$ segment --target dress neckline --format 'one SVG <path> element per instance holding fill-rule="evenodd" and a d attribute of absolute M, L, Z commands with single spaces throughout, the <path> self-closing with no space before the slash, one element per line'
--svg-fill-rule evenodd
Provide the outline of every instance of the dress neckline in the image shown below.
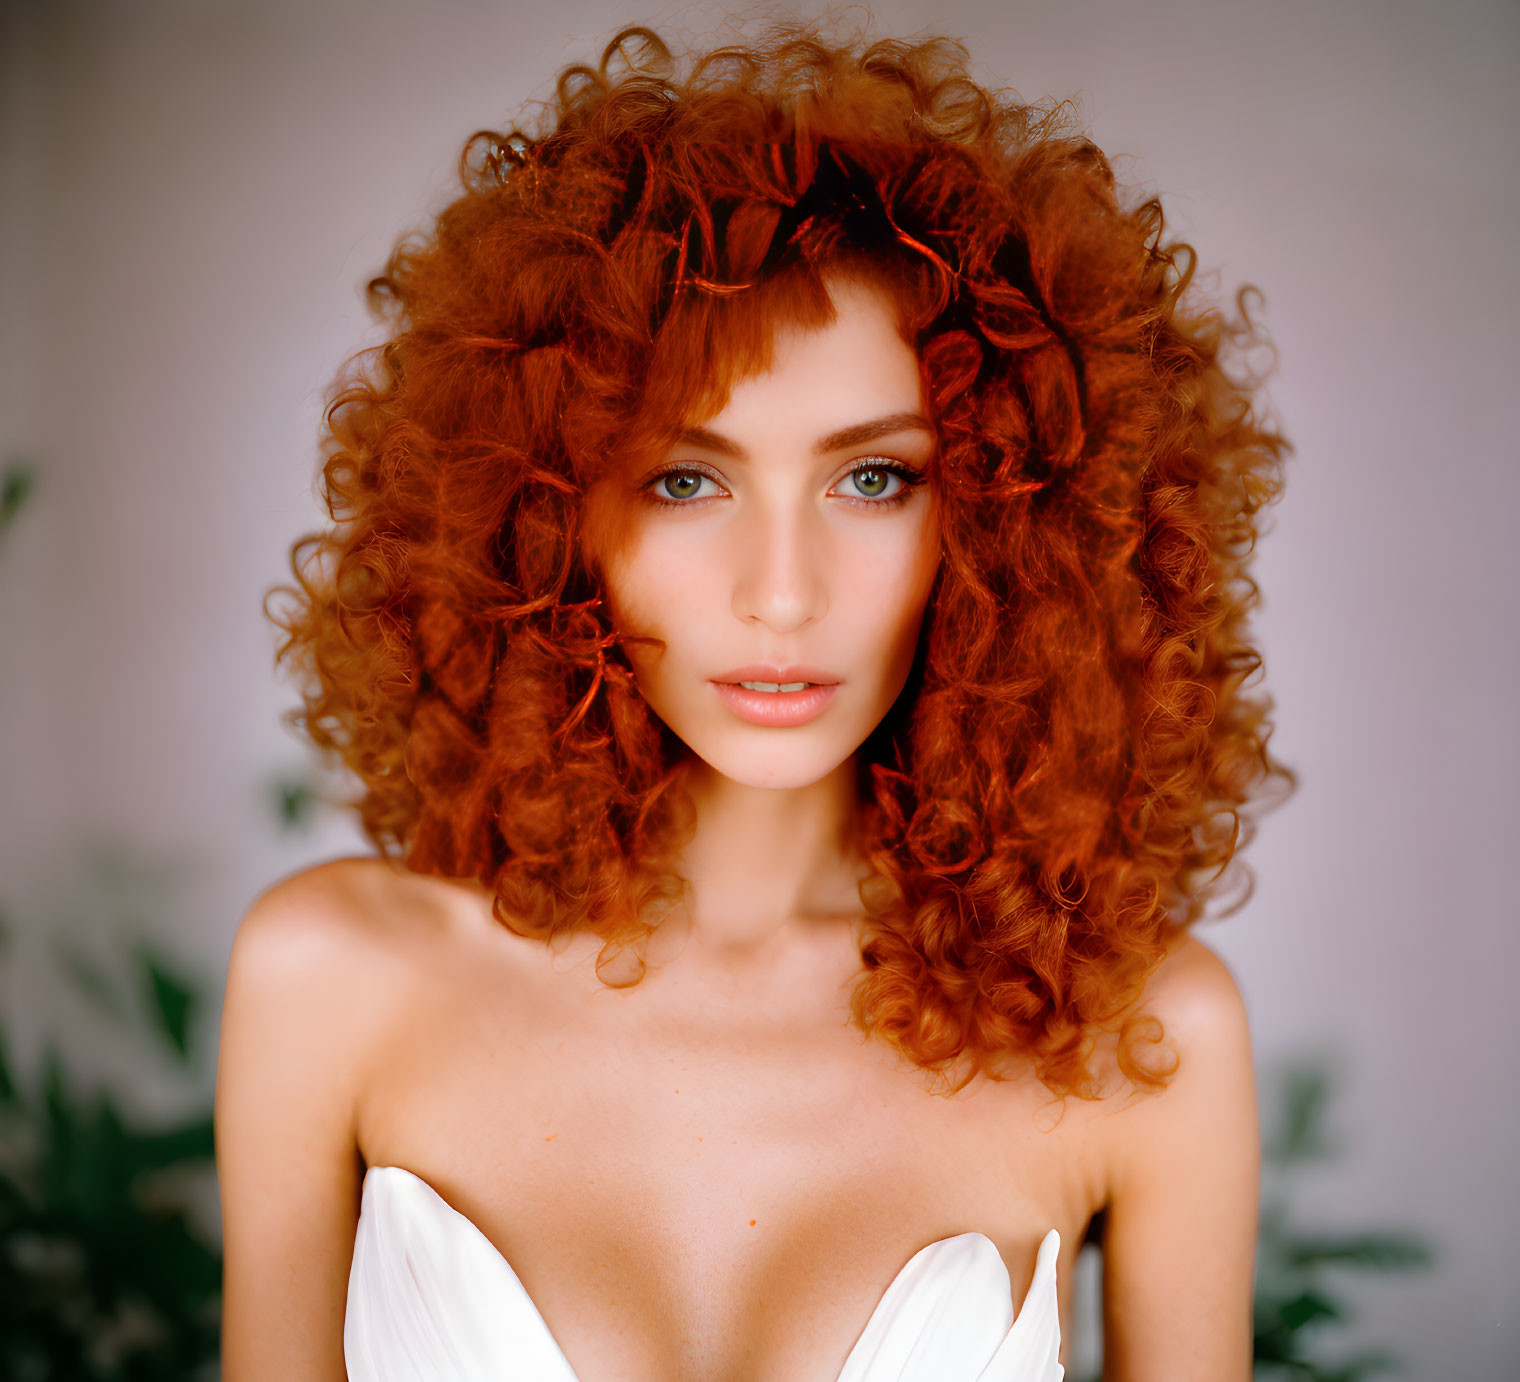
<path fill-rule="evenodd" d="M 869 1373 L 872 1357 L 891 1326 L 891 1316 L 939 1265 L 959 1265 L 963 1271 L 974 1261 L 979 1271 L 1000 1274 L 1002 1297 L 1012 1311 L 1012 1283 L 1006 1265 L 992 1240 L 980 1232 L 973 1231 L 941 1238 L 915 1251 L 886 1288 L 853 1345 L 836 1382 L 850 1382 Z M 459 1232 L 472 1237 L 516 1282 L 523 1301 L 552 1347 L 564 1354 L 510 1262 L 474 1221 L 447 1201 L 427 1180 L 404 1167 L 393 1165 L 370 1165 L 364 1175 L 361 1198 L 367 1199 L 374 1186 L 409 1186 L 418 1193 Z M 1039 1245 L 1033 1278 L 1009 1329 L 1005 1344 L 1013 1342 L 1016 1336 L 1049 1324 L 1059 1340 L 1056 1286 L 1056 1271 L 1060 1242 L 1059 1232 L 1051 1227 Z M 564 1367 L 569 1378 L 575 1377 L 566 1359 Z"/>

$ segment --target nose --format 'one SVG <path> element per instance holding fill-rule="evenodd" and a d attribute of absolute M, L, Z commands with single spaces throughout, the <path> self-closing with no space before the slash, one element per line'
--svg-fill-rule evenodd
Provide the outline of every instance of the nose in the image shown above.
<path fill-rule="evenodd" d="M 827 539 L 820 516 L 803 512 L 766 512 L 756 508 L 732 534 L 734 567 L 733 612 L 743 623 L 758 622 L 782 636 L 824 617 L 828 610 Z"/>

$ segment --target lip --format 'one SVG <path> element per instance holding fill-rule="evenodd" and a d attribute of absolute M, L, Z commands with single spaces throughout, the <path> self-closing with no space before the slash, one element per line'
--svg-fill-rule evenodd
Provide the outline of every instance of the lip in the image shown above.
<path fill-rule="evenodd" d="M 788 727 L 806 724 L 821 714 L 838 690 L 838 683 L 817 684 L 800 691 L 771 693 L 750 691 L 738 685 L 712 681 L 718 696 L 731 711 L 741 718 L 756 724 L 774 727 Z M 744 679 L 777 681 L 772 675 L 752 677 L 746 675 Z M 808 680 L 802 676 L 793 676 L 790 680 Z"/>
<path fill-rule="evenodd" d="M 836 685 L 840 680 L 817 668 L 798 665 L 785 666 L 752 664 L 736 668 L 712 678 L 715 683 L 735 685 L 742 681 L 762 681 L 782 685 L 795 682 L 808 682 L 817 685 Z M 801 694 L 797 693 L 777 693 L 782 694 Z"/>

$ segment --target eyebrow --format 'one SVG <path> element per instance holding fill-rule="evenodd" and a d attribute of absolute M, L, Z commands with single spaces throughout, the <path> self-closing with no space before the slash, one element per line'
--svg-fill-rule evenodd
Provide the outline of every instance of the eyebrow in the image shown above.
<path fill-rule="evenodd" d="M 927 418 L 916 412 L 900 412 L 846 427 L 819 439 L 813 447 L 814 454 L 820 456 L 872 441 L 883 436 L 909 430 L 922 430 L 933 434 L 934 428 Z M 736 458 L 745 458 L 746 452 L 737 442 L 705 427 L 693 426 L 679 430 L 675 438 L 676 444 L 687 444 Z"/>

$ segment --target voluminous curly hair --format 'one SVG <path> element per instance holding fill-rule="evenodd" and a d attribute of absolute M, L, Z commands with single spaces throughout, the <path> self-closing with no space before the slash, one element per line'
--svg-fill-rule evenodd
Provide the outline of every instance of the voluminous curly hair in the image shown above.
<path fill-rule="evenodd" d="M 766 365 L 775 328 L 829 321 L 828 274 L 870 281 L 887 293 L 919 358 L 940 444 L 934 465 L 944 552 L 907 688 L 858 754 L 866 926 L 853 1020 L 953 1086 L 1029 1061 L 1053 1093 L 1097 1097 L 1089 1058 L 1098 1029 L 1120 1030 L 1119 1067 L 1134 1084 L 1160 1088 L 1175 1068 L 1141 1061 L 1137 1043 L 1160 1035 L 1134 1004 L 1176 932 L 1195 921 L 1254 824 L 1241 809 L 1266 780 L 1295 781 L 1268 753 L 1270 698 L 1244 692 L 1261 659 L 1245 638 L 1259 509 L 1279 495 L 1286 444 L 1252 409 L 1255 381 L 1229 373 L 1229 358 L 1257 338 L 1250 319 L 1191 304 L 1192 250 L 1165 242 L 1158 201 L 1126 205 L 1106 161 L 1063 107 L 980 88 L 954 40 L 827 42 L 812 25 L 779 24 L 756 42 L 691 57 L 683 80 L 666 44 L 642 26 L 619 32 L 596 65 L 567 67 L 535 130 L 477 133 L 460 158 L 463 189 L 425 237 L 403 238 L 369 292 L 390 339 L 352 359 L 329 397 L 322 486 L 332 525 L 295 543 L 278 657 L 301 672 L 303 707 L 288 716 L 363 784 L 354 806 L 374 847 L 420 873 L 477 879 L 492 889 L 501 924 L 542 939 L 586 928 L 634 956 L 685 885 L 671 862 L 693 819 L 678 773 L 684 748 L 641 699 L 599 576 L 618 534 L 589 522 L 585 500 L 613 464 L 656 452 L 683 422 L 713 415 L 735 380 Z"/>

